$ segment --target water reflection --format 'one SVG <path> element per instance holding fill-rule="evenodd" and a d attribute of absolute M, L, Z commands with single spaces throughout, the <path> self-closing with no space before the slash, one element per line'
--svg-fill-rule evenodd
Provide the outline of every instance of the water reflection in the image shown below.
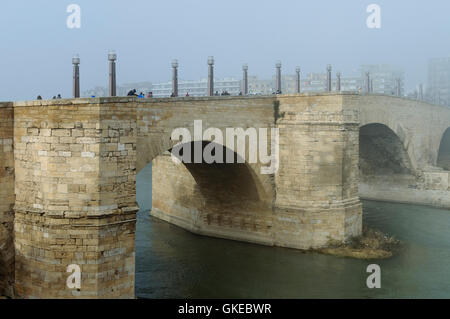
<path fill-rule="evenodd" d="M 347 258 L 340 258 L 290 249 L 269 247 L 199 236 L 148 216 L 151 205 L 151 165 L 138 174 L 138 201 L 142 210 L 138 213 L 136 267 L 136 293 L 139 298 L 450 298 L 450 211 L 421 206 L 364 201 L 364 221 L 371 226 L 393 235 L 405 242 L 402 252 L 390 259 L 371 262 Z M 381 267 L 381 289 L 368 289 L 365 284 L 367 276 L 366 268 L 369 263 L 378 263 Z"/>

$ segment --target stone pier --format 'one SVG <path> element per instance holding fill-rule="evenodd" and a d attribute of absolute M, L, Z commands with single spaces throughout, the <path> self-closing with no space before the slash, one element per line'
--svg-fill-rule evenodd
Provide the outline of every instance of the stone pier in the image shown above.
<path fill-rule="evenodd" d="M 15 234 L 15 293 L 17 298 L 134 298 L 135 227 L 137 207 L 135 196 L 136 128 L 136 109 L 132 103 L 118 99 L 105 104 L 101 99 L 89 100 L 71 100 L 16 103 L 14 107 L 15 195 L 16 193 L 14 226 Z M 81 267 L 81 289 L 69 289 L 66 285 L 67 267 L 73 263 Z"/>

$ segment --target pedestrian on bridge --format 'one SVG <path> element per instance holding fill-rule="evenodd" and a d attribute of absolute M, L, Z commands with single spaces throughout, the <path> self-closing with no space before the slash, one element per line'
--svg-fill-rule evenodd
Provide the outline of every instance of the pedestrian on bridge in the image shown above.
<path fill-rule="evenodd" d="M 127 95 L 128 96 L 137 96 L 136 91 L 136 89 L 133 89 L 129 91 Z"/>

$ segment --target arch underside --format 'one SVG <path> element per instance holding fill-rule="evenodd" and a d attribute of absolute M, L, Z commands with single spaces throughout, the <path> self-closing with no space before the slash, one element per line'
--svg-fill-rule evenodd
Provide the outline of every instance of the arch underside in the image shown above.
<path fill-rule="evenodd" d="M 446 170 L 450 170 L 450 128 L 448 128 L 444 133 L 441 140 L 438 152 L 437 161 L 437 166 L 442 168 Z"/>
<path fill-rule="evenodd" d="M 378 123 L 372 123 L 360 127 L 360 140 L 359 144 L 360 150 L 360 182 L 370 184 L 377 183 L 414 184 L 416 179 L 413 165 L 412 165 L 410 156 L 405 148 L 404 144 L 398 135 L 386 125 Z"/>
<path fill-rule="evenodd" d="M 428 135 L 424 134 L 414 136 L 403 134 L 404 130 L 393 130 L 385 124 L 377 123 L 371 123 L 360 127 L 360 172 L 359 193 L 361 198 L 386 201 L 417 204 L 448 208 L 450 204 L 448 193 L 449 188 L 450 150 L 450 134 L 448 129 L 443 135 L 438 152 L 439 134 Z M 414 148 L 422 152 L 414 152 Z M 435 131 L 441 130 L 434 127 Z"/>
<path fill-rule="evenodd" d="M 246 163 L 236 163 L 237 155 L 234 163 L 194 163 L 193 159 L 187 163 L 178 164 L 173 161 L 170 152 L 166 151 L 152 160 L 152 215 L 172 223 L 196 233 L 226 238 L 244 240 L 258 243 L 271 244 L 268 239 L 272 224 L 272 200 L 271 193 L 266 193 L 267 185 L 262 185 L 255 168 Z M 227 153 L 225 147 L 221 146 L 224 150 L 223 154 Z M 204 142 L 203 147 L 208 144 Z"/>
<path fill-rule="evenodd" d="M 172 141 L 168 132 L 164 132 L 162 133 L 138 138 L 137 160 L 136 169 L 137 174 L 146 166 L 159 156 L 166 154 L 175 146 L 176 142 Z M 253 177 L 259 198 L 267 202 L 271 202 L 274 195 L 274 186 L 273 175 L 267 175 L 260 174 L 261 167 L 261 163 L 249 163 L 245 160 L 245 164 L 248 169 L 248 173 Z M 234 152 L 223 146 L 227 151 L 223 152 Z M 247 148 L 246 159 L 248 159 L 248 150 Z M 190 161 L 194 163 L 194 160 Z"/>

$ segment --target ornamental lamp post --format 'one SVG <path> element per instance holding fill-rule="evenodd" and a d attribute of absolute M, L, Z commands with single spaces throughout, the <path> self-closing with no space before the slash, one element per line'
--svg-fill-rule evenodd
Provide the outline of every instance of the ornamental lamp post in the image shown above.
<path fill-rule="evenodd" d="M 326 91 L 330 92 L 331 90 L 331 72 L 332 68 L 330 64 L 328 64 L 326 70 L 327 70 Z"/>
<path fill-rule="evenodd" d="M 116 96 L 116 63 L 117 55 L 114 51 L 110 51 L 108 54 L 109 68 L 109 96 L 113 97 Z"/>
<path fill-rule="evenodd" d="M 277 61 L 275 65 L 276 69 L 276 94 L 281 94 L 281 62 L 279 61 Z"/>
<path fill-rule="evenodd" d="M 296 67 L 296 93 L 300 93 L 300 67 Z"/>
<path fill-rule="evenodd" d="M 247 95 L 248 93 L 248 65 L 246 64 L 244 64 L 242 68 L 243 70 L 243 95 Z"/>
<path fill-rule="evenodd" d="M 80 59 L 78 54 L 77 54 L 72 58 L 73 70 L 73 85 L 72 89 L 73 93 L 73 98 L 79 98 L 80 96 L 80 71 L 79 67 L 80 63 Z"/>
<path fill-rule="evenodd" d="M 213 96 L 214 94 L 214 58 L 213 56 L 209 56 L 208 59 L 207 64 L 208 62 L 208 75 L 207 94 L 209 96 Z"/>
<path fill-rule="evenodd" d="M 337 75 L 336 90 L 336 91 L 340 92 L 341 90 L 341 73 L 339 72 L 337 72 L 336 77 Z"/>
<path fill-rule="evenodd" d="M 174 97 L 177 97 L 178 95 L 178 69 L 179 63 L 178 65 L 178 60 L 174 59 L 172 62 L 172 92 Z"/>

